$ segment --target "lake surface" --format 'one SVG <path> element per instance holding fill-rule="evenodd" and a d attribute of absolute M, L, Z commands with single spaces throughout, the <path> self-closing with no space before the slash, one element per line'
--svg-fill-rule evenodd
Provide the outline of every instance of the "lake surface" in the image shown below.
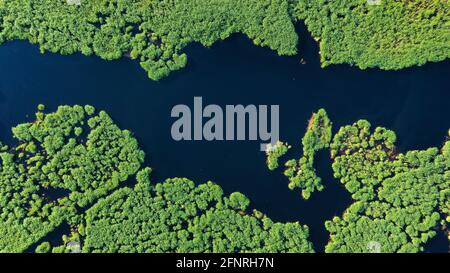
<path fill-rule="evenodd" d="M 323 225 L 324 221 L 341 214 L 351 202 L 350 196 L 339 182 L 333 178 L 328 154 L 320 152 L 316 164 L 319 174 L 325 182 L 326 190 L 313 194 L 310 200 L 303 202 L 298 191 L 290 191 L 287 187 L 287 180 L 280 171 L 270 172 L 265 165 L 265 154 L 259 151 L 259 141 L 208 142 L 204 141 L 178 142 L 171 139 L 170 129 L 174 119 L 169 116 L 172 106 L 179 104 L 193 105 L 193 96 L 202 96 L 204 104 L 280 105 L 280 138 L 294 146 L 288 157 L 300 157 L 300 140 L 304 133 L 311 113 L 322 107 L 326 109 L 334 124 L 334 131 L 361 118 L 367 119 L 375 126 L 384 126 L 395 131 L 399 139 L 398 146 L 401 151 L 441 146 L 450 127 L 450 61 L 435 63 L 399 71 L 361 70 L 344 65 L 321 69 L 319 63 L 318 46 L 300 26 L 300 55 L 293 57 L 280 57 L 268 49 L 254 46 L 244 35 L 234 35 L 208 49 L 195 44 L 186 49 L 189 59 L 188 67 L 159 82 L 151 81 L 135 61 L 125 58 L 110 63 L 95 57 L 86 57 L 81 55 L 61 56 L 57 54 L 40 54 L 37 47 L 21 40 L 0 45 L 0 139 L 6 143 L 11 142 L 10 127 L 33 119 L 37 104 L 44 103 L 51 112 L 60 104 L 90 104 L 107 111 L 120 126 L 133 132 L 146 153 L 146 164 L 154 168 L 153 181 L 160 181 L 169 177 L 187 177 L 199 183 L 211 180 L 221 185 L 227 193 L 239 190 L 252 200 L 252 206 L 266 213 L 275 221 L 298 221 L 309 226 L 311 239 L 317 251 L 322 251 L 328 239 L 328 234 Z M 428 252 L 448 252 L 448 242 L 444 234 L 440 234 L 425 247 Z M 299 64 L 302 57 L 307 63 Z"/>

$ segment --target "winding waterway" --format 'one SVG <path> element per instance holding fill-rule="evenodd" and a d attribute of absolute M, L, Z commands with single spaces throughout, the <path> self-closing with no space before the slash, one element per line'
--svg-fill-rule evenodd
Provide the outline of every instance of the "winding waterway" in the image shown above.
<path fill-rule="evenodd" d="M 153 180 L 158 181 L 168 177 L 187 177 L 199 183 L 212 180 L 221 185 L 226 192 L 241 191 L 252 200 L 252 205 L 278 221 L 299 221 L 310 226 L 311 239 L 317 251 L 322 251 L 329 236 L 323 225 L 324 221 L 341 214 L 351 202 L 350 196 L 332 175 L 329 155 L 320 153 L 316 166 L 327 187 L 323 192 L 314 194 L 309 201 L 302 201 L 299 192 L 288 190 L 286 178 L 281 175 L 281 171 L 269 172 L 265 166 L 265 156 L 259 149 L 259 141 L 207 142 L 203 141 L 175 142 L 170 136 L 170 128 L 174 120 L 169 114 L 175 104 L 193 104 L 193 96 L 202 96 L 204 104 L 257 104 L 280 105 L 280 137 L 294 146 L 291 156 L 300 156 L 299 144 L 311 113 L 322 107 L 326 108 L 334 124 L 334 130 L 362 118 L 367 119 L 375 126 L 384 126 L 396 131 L 399 139 L 398 146 L 401 151 L 441 145 L 450 126 L 450 62 L 433 63 L 399 71 L 361 70 L 344 65 L 320 69 L 317 45 L 300 26 L 300 55 L 293 57 L 280 57 L 268 49 L 254 46 L 244 35 L 235 35 L 207 49 L 199 45 L 192 45 L 187 50 L 189 61 L 188 67 L 159 82 L 151 81 L 137 63 L 127 58 L 109 62 L 97 58 L 79 55 L 63 56 L 56 54 L 40 54 L 38 47 L 23 41 L 8 42 L 0 47 L 0 139 L 5 143 L 11 142 L 10 128 L 16 124 L 31 120 L 37 103 L 44 103 L 50 111 L 62 104 L 90 104 L 107 111 L 119 125 L 133 131 L 147 155 L 147 164 L 154 169 Z M 448 241 L 442 233 L 426 246 L 427 251 L 448 252 Z M 307 64 L 300 63 L 302 57 Z"/>

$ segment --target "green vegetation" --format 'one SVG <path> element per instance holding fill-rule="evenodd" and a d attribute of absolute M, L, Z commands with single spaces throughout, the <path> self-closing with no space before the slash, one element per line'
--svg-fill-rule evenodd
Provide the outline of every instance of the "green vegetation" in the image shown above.
<path fill-rule="evenodd" d="M 125 188 L 118 190 L 89 209 L 86 218 L 87 225 L 83 251 L 88 252 L 242 252 L 312 252 L 312 246 L 308 241 L 308 228 L 297 223 L 275 223 L 265 216 L 254 214 L 247 214 L 245 211 L 249 204 L 248 199 L 240 193 L 232 193 L 229 198 L 224 196 L 221 187 L 211 182 L 195 186 L 194 182 L 181 178 L 169 179 L 153 186 L 150 182 L 148 169 L 144 169 L 145 174 L 138 174 L 138 182 L 134 188 Z"/>
<path fill-rule="evenodd" d="M 256 45 L 265 46 L 277 51 L 281 55 L 291 55 L 296 54 L 297 36 L 289 14 L 287 0 L 169 0 L 150 1 L 146 0 L 82 0 L 80 5 L 69 4 L 64 0 L 13 0 L 11 1 L 0 1 L 0 43 L 11 39 L 26 39 L 35 44 L 39 44 L 42 52 L 47 51 L 69 54 L 77 52 L 87 55 L 94 54 L 106 60 L 117 59 L 125 55 L 138 60 L 142 68 L 146 70 L 150 78 L 156 80 L 166 76 L 172 71 L 185 67 L 188 57 L 181 51 L 190 43 L 197 42 L 210 47 L 215 41 L 224 39 L 235 33 L 245 33 Z"/>
<path fill-rule="evenodd" d="M 363 69 L 373 67 L 389 70 L 394 69 L 400 69 L 415 65 L 421 65 L 427 62 L 437 62 L 450 57 L 450 3 L 446 0 L 381 0 L 377 1 L 361 0 L 295 0 L 291 7 L 296 18 L 304 21 L 309 31 L 320 43 L 321 62 L 323 66 L 346 63 L 355 65 Z"/>
<path fill-rule="evenodd" d="M 108 61 L 126 56 L 139 61 L 142 68 L 147 71 L 149 78 L 156 80 L 163 78 L 171 72 L 186 67 L 187 57 L 183 50 L 190 43 L 199 43 L 208 47 L 217 41 L 225 39 L 234 33 L 244 33 L 257 45 L 268 47 L 282 55 L 293 55 L 297 53 L 298 38 L 292 21 L 302 20 L 316 39 L 320 41 L 320 52 L 323 65 L 347 63 L 356 65 L 361 68 L 378 67 L 385 69 L 398 69 L 427 62 L 444 60 L 450 56 L 450 3 L 446 0 L 381 0 L 381 5 L 370 5 L 367 0 L 204 0 L 200 1 L 194 0 L 81 0 L 79 6 L 76 0 L 10 0 L 0 2 L 0 43 L 10 40 L 25 39 L 40 46 L 42 52 L 48 51 L 69 54 L 80 52 L 85 55 L 96 55 Z"/>
<path fill-rule="evenodd" d="M 448 215 L 450 198 L 450 144 L 448 140 L 441 152 L 437 147 L 422 151 L 411 151 L 404 154 L 396 153 L 394 144 L 396 137 L 394 132 L 381 128 L 377 128 L 371 134 L 369 122 L 362 120 L 353 125 L 344 127 L 337 133 L 331 146 L 331 151 L 334 158 L 333 168 L 336 177 L 340 179 L 355 201 L 346 211 L 342 217 L 336 217 L 331 221 L 326 222 L 326 227 L 331 233 L 330 241 L 326 248 L 326 252 L 367 252 L 368 244 L 372 241 L 380 243 L 382 252 L 417 252 L 423 250 L 423 245 L 436 234 L 435 228 L 444 214 Z"/>
<path fill-rule="evenodd" d="M 344 213 L 341 217 L 335 217 L 324 224 L 330 233 L 330 240 L 326 247 L 325 252 L 369 252 L 374 245 L 380 248 L 374 251 L 388 252 L 422 252 L 424 244 L 434 237 L 439 226 L 445 231 L 450 221 L 450 140 L 447 140 L 442 149 L 432 148 L 422 151 L 410 151 L 406 153 L 398 153 L 395 148 L 396 136 L 394 132 L 381 127 L 376 128 L 372 133 L 370 122 L 361 120 L 352 125 L 342 126 L 332 141 L 331 123 L 324 110 L 319 110 L 312 118 L 302 142 L 304 155 L 298 163 L 294 160 L 287 161 L 285 174 L 290 178 L 289 188 L 300 187 L 304 198 L 308 199 L 311 192 L 323 188 L 312 164 L 316 151 L 329 147 L 333 166 L 334 176 L 340 180 L 355 201 Z"/>
<path fill-rule="evenodd" d="M 89 205 L 116 188 L 130 176 L 137 172 L 144 158 L 144 153 L 138 148 L 138 144 L 129 131 L 119 129 L 105 112 L 101 112 L 96 115 L 88 115 L 82 106 L 61 106 L 55 113 L 45 114 L 39 111 L 35 122 L 20 124 L 12 129 L 13 134 L 19 143 L 16 147 L 3 147 L 0 156 L 0 252 L 21 252 L 53 230 L 63 222 L 73 224 L 79 222 L 78 209 Z M 75 135 L 74 130 L 79 127 L 86 127 L 88 134 L 83 138 Z M 38 109 L 45 109 L 41 104 Z M 39 250 L 45 249 L 42 245 Z"/>
<path fill-rule="evenodd" d="M 306 200 L 310 198 L 311 194 L 316 191 L 322 191 L 324 187 L 321 182 L 321 178 L 317 176 L 314 166 L 314 158 L 316 153 L 321 150 L 328 147 L 331 141 L 332 135 L 332 125 L 325 110 L 324 109 L 320 109 L 311 116 L 306 132 L 302 140 L 303 150 L 303 156 L 298 160 L 293 159 L 289 160 L 285 163 L 286 169 L 283 174 L 289 179 L 288 187 L 292 190 L 300 187 L 302 196 Z M 272 156 L 270 153 L 268 157 L 268 162 L 273 162 Z M 273 163 L 268 166 L 273 166 Z"/>
<path fill-rule="evenodd" d="M 396 137 L 395 133 L 384 128 L 376 128 L 372 135 L 370 131 L 370 122 L 361 120 L 351 126 L 345 126 L 341 128 L 334 138 L 333 142 L 330 146 L 331 150 L 331 156 L 334 160 L 333 169 L 336 178 L 340 178 L 342 182 L 355 200 L 370 200 L 374 198 L 375 194 L 375 187 L 382 181 L 392 175 L 393 161 L 396 157 L 395 146 Z"/>
<path fill-rule="evenodd" d="M 275 170 L 279 165 L 279 158 L 286 154 L 291 147 L 291 146 L 286 143 L 280 142 L 282 141 L 276 141 L 278 142 L 274 145 L 273 145 L 269 143 L 266 148 L 267 163 L 267 167 L 271 170 Z"/>
<path fill-rule="evenodd" d="M 243 193 L 235 192 L 226 197 L 220 187 L 212 182 L 198 185 L 186 178 L 172 178 L 160 183 L 152 183 L 150 179 L 151 168 L 142 168 L 144 154 L 129 131 L 119 129 L 104 111 L 96 112 L 93 106 L 60 106 L 55 113 L 44 113 L 45 106 L 39 104 L 35 122 L 21 124 L 11 129 L 18 143 L 15 147 L 0 145 L 0 252 L 15 252 L 34 251 L 39 253 L 94 252 L 313 252 L 308 228 L 298 223 L 275 223 L 261 212 L 250 208 L 250 201 Z M 297 170 L 298 184 L 306 200 L 313 191 L 323 189 L 311 162 L 317 151 L 329 147 L 335 175 L 352 195 L 354 202 L 343 214 L 326 222 L 325 226 L 330 233 L 330 239 L 326 247 L 325 252 L 369 252 L 374 243 L 383 252 L 420 252 L 429 240 L 435 236 L 438 228 L 447 230 L 450 220 L 450 133 L 442 148 L 398 153 L 395 148 L 396 136 L 392 131 L 379 127 L 372 130 L 369 122 L 364 120 L 342 127 L 332 139 L 330 119 L 322 108 L 313 115 L 303 139 L 303 156 Z M 51 245 L 44 237 L 63 225 L 68 225 L 71 229 L 62 238 L 62 245 Z M 304 175 L 305 170 L 313 174 Z"/>
<path fill-rule="evenodd" d="M 35 252 L 38 253 L 46 253 L 50 252 L 51 248 L 51 246 L 49 242 L 44 242 L 42 243 L 38 246 L 36 247 Z"/>
<path fill-rule="evenodd" d="M 129 131 L 119 129 L 105 112 L 101 111 L 97 114 L 92 106 L 60 106 L 56 112 L 47 114 L 41 111 L 46 108 L 39 104 L 35 122 L 17 125 L 12 131 L 19 144 L 14 147 L 0 146 L 0 252 L 16 252 L 33 251 L 41 253 L 94 252 L 300 252 L 312 252 L 313 248 L 308 239 L 308 228 L 297 223 L 276 223 L 257 210 L 247 211 L 251 201 L 238 191 L 226 197 L 219 186 L 211 182 L 197 186 L 187 179 L 177 178 L 153 185 L 150 181 L 150 168 L 140 168 L 145 156 Z M 70 225 L 70 232 L 62 237 L 62 245 L 54 246 L 44 240 L 45 236 L 64 224 Z M 130 183 L 135 182 L 135 187 L 122 187 L 121 183 L 126 181 Z"/>

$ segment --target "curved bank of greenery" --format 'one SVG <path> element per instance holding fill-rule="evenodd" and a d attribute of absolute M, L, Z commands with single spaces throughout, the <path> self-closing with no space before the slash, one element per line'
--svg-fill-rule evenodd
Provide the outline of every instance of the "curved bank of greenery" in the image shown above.
<path fill-rule="evenodd" d="M 282 55 L 293 55 L 297 53 L 298 38 L 292 20 L 303 20 L 312 34 L 320 43 L 320 52 L 323 65 L 347 63 L 356 65 L 361 68 L 378 67 L 385 69 L 398 69 L 427 62 L 444 60 L 450 56 L 450 3 L 446 0 L 321 0 L 201 0 L 37 0 L 1 0 L 0 5 L 0 43 L 10 40 L 25 39 L 40 46 L 42 52 L 48 51 L 69 54 L 80 52 L 86 55 L 94 54 L 106 60 L 111 60 L 126 56 L 137 59 L 150 78 L 156 80 L 163 78 L 171 72 L 186 67 L 187 57 L 183 50 L 188 44 L 197 42 L 210 47 L 214 42 L 227 38 L 233 33 L 244 33 L 257 45 L 268 47 Z M 367 4 L 376 2 L 380 5 Z"/>
<path fill-rule="evenodd" d="M 53 230 L 63 222 L 74 223 L 79 221 L 78 209 L 91 205 L 100 197 L 115 189 L 131 175 L 137 172 L 144 158 L 144 154 L 139 148 L 137 142 L 128 131 L 119 129 L 103 110 L 97 114 L 92 106 L 62 106 L 54 113 L 46 114 L 41 111 L 37 112 L 35 122 L 17 125 L 12 131 L 19 144 L 14 147 L 3 146 L 0 155 L 0 252 L 21 252 Z M 85 131 L 83 135 L 78 134 L 81 130 Z M 38 109 L 43 110 L 43 104 Z"/>
<path fill-rule="evenodd" d="M 35 122 L 21 124 L 11 129 L 19 144 L 11 148 L 0 143 L 0 252 L 22 252 L 26 251 L 49 252 L 163 252 L 312 252 L 313 248 L 308 239 L 308 228 L 297 223 L 274 223 L 261 212 L 248 210 L 250 201 L 242 194 L 237 192 L 225 197 L 221 188 L 211 182 L 197 186 L 191 181 L 181 178 L 171 179 L 154 185 L 150 183 L 150 168 L 140 168 L 145 156 L 129 131 L 119 129 L 104 111 L 96 112 L 92 106 L 60 106 L 56 112 L 47 114 L 43 112 L 45 106 L 39 105 Z M 44 238 L 62 225 L 67 225 L 71 230 L 62 237 L 63 245 L 53 246 Z M 121 187 L 122 182 L 129 184 L 136 180 L 134 188 Z"/>
<path fill-rule="evenodd" d="M 156 80 L 166 76 L 172 71 L 182 68 L 187 64 L 187 56 L 182 51 L 189 43 L 198 42 L 206 46 L 212 45 L 215 41 L 227 38 L 233 33 L 245 33 L 256 45 L 266 46 L 276 51 L 281 55 L 292 55 L 296 53 L 297 36 L 289 15 L 287 0 L 201 0 L 158 0 L 154 1 L 142 0 L 80 0 L 78 6 L 74 0 L 14 0 L 12 1 L 0 1 L 0 42 L 16 39 L 26 39 L 40 46 L 41 50 L 69 54 L 80 52 L 86 55 L 94 54 L 106 60 L 112 60 L 127 55 L 140 61 L 140 65 L 147 71 L 150 78 Z"/>
<path fill-rule="evenodd" d="M 306 26 L 316 40 L 320 41 L 320 52 L 322 65 L 327 66 L 331 64 L 351 64 L 363 69 L 373 67 L 389 70 L 400 69 L 415 65 L 421 65 L 427 62 L 438 62 L 450 57 L 450 2 L 445 0 L 310 0 L 294 0 L 292 6 L 292 12 L 296 18 L 305 22 Z"/>

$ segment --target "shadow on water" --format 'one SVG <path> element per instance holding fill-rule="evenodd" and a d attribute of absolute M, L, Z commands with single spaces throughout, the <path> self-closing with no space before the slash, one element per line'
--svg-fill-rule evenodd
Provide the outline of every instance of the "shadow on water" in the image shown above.
<path fill-rule="evenodd" d="M 38 241 L 30 246 L 26 252 L 29 253 L 31 252 L 35 252 L 36 247 L 38 246 L 44 242 L 49 242 L 52 247 L 60 246 L 64 243 L 62 239 L 63 234 L 64 235 L 70 235 L 70 226 L 65 222 L 63 222 L 63 223 L 54 229 L 54 230 Z"/>
<path fill-rule="evenodd" d="M 193 96 L 202 96 L 204 104 L 217 104 L 223 107 L 228 104 L 280 105 L 280 138 L 298 148 L 311 113 L 320 108 L 327 109 L 335 129 L 363 118 L 368 120 L 375 126 L 384 126 L 395 131 L 398 137 L 400 150 L 422 149 L 441 145 L 450 126 L 450 93 L 448 89 L 450 85 L 450 61 L 429 64 L 397 71 L 363 70 L 343 65 L 320 68 L 317 44 L 299 24 L 300 55 L 291 57 L 281 57 L 269 49 L 256 47 L 244 35 L 235 35 L 206 49 L 198 45 L 189 46 L 186 50 L 189 58 L 187 67 L 158 82 L 151 81 L 137 63 L 127 58 L 110 62 L 78 54 L 67 56 L 55 54 L 40 54 L 38 48 L 25 42 L 9 42 L 0 46 L 0 88 L 2 95 L 0 102 L 0 119 L 6 129 L 31 118 L 38 103 L 44 103 L 51 112 L 60 104 L 90 104 L 109 113 L 120 127 L 132 130 L 146 154 L 146 164 L 153 169 L 152 180 L 158 182 L 170 177 L 187 177 L 199 184 L 211 180 L 222 186 L 227 194 L 238 190 L 250 197 L 253 206 L 276 221 L 298 221 L 309 226 L 312 240 L 319 252 L 329 238 L 324 226 L 324 221 L 341 214 L 349 204 L 349 197 L 342 185 L 332 177 L 329 159 L 325 152 L 318 155 L 316 166 L 327 188 L 322 192 L 313 194 L 310 200 L 303 202 L 298 191 L 289 191 L 286 179 L 280 172 L 270 172 L 265 166 L 265 154 L 259 151 L 259 142 L 251 141 L 174 141 L 169 131 L 175 119 L 170 117 L 171 108 L 179 103 L 193 107 Z M 307 62 L 301 65 L 301 57 Z"/>

